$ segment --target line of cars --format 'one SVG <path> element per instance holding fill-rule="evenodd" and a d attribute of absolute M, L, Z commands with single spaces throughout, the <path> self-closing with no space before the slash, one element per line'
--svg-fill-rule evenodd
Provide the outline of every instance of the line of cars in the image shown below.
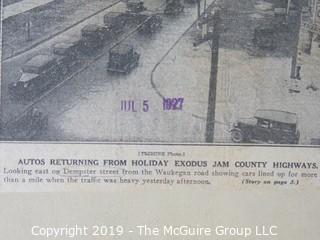
<path fill-rule="evenodd" d="M 54 44 L 52 50 L 49 54 L 38 54 L 27 61 L 21 68 L 20 78 L 8 86 L 10 95 L 16 99 L 26 100 L 30 100 L 58 84 L 82 62 L 81 56 L 93 54 L 103 48 L 106 42 L 115 40 L 130 27 L 139 25 L 138 33 L 147 34 L 152 34 L 162 26 L 162 19 L 158 14 L 147 10 L 144 6 L 143 1 L 135 0 L 129 0 L 127 3 L 127 11 L 123 13 L 117 12 L 110 12 L 104 16 L 103 21 L 104 25 L 91 24 L 87 25 L 81 29 L 81 37 L 69 39 L 65 41 Z M 19 117 L 6 123 L 0 121 L 0 140 L 30 140 L 35 139 L 47 129 L 48 125 L 48 116 L 44 114 L 35 108 L 31 108 Z M 129 72 L 138 65 L 140 54 L 137 53 L 132 46 L 121 44 L 109 50 L 109 60 L 107 68 L 109 72 L 125 73 Z M 181 1 L 179 0 L 169 0 L 172 1 Z"/>
<path fill-rule="evenodd" d="M 126 28 L 142 24 L 138 31 L 143 34 L 152 34 L 162 26 L 162 19 L 158 14 L 146 10 L 142 1 L 134 1 L 130 0 L 127 5 L 128 9 L 127 12 L 110 12 L 103 17 L 104 25 L 92 24 L 84 26 L 81 30 L 81 37 L 77 39 L 69 39 L 63 42 L 56 43 L 53 47 L 52 53 L 48 54 L 40 54 L 35 56 L 30 59 L 22 66 L 20 78 L 9 85 L 9 94 L 14 97 L 25 100 L 29 100 L 56 85 L 71 72 L 75 67 L 81 63 L 80 59 L 82 55 L 91 55 L 100 50 L 104 47 L 106 42 L 110 42 L 116 39 L 124 32 Z M 132 46 L 118 46 L 114 49 L 110 50 L 110 62 L 108 70 L 115 72 L 119 65 L 119 72 L 129 72 L 132 66 L 136 66 L 139 59 L 139 54 L 134 51 Z"/>
<path fill-rule="evenodd" d="M 86 26 L 81 29 L 81 39 L 69 39 L 68 41 L 56 43 L 53 47 L 53 54 L 49 55 L 41 54 L 32 58 L 23 65 L 21 69 L 22 73 L 19 80 L 9 86 L 10 93 L 15 96 L 25 98 L 31 98 L 56 84 L 71 71 L 77 65 L 81 62 L 79 56 L 82 54 L 90 54 L 102 48 L 106 41 L 110 41 L 114 39 L 125 31 L 124 26 L 131 24 L 138 25 L 143 23 L 139 30 L 140 33 L 151 34 L 162 26 L 162 18 L 158 15 L 146 10 L 142 1 L 130 0 L 127 4 L 127 13 L 110 12 L 104 16 L 104 26 L 92 24 Z M 300 134 L 297 128 L 297 114 L 274 110 L 258 110 L 254 118 L 241 120 L 236 122 L 231 130 L 231 140 L 236 143 L 248 143 L 252 142 L 284 144 L 297 144 L 299 141 Z M 25 140 L 32 139 L 47 128 L 48 124 L 48 117 L 35 109 L 30 109 L 27 113 L 17 120 L 9 124 L 0 123 L 0 140 Z M 140 54 L 136 52 L 131 45 L 120 44 L 109 51 L 109 60 L 106 71 L 120 73 L 128 73 L 138 65 Z M 175 14 L 183 11 L 179 0 L 166 0 L 165 14 Z"/>

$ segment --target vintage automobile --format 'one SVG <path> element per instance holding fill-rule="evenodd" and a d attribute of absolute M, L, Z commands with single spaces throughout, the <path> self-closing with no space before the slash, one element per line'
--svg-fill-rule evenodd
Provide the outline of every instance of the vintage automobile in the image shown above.
<path fill-rule="evenodd" d="M 9 91 L 12 95 L 16 97 L 29 99 L 35 96 L 43 91 L 48 90 L 51 85 L 57 82 L 61 79 L 61 66 L 58 62 L 56 56 L 41 54 L 43 55 L 38 55 L 32 58 L 28 61 L 22 66 L 22 73 L 19 79 L 15 82 L 9 85 Z"/>
<path fill-rule="evenodd" d="M 143 11 L 147 9 L 144 6 L 144 1 L 138 0 L 128 0 L 127 5 L 127 11 L 133 13 L 138 13 Z"/>
<path fill-rule="evenodd" d="M 253 44 L 259 48 L 269 50 L 271 50 L 275 49 L 276 46 L 275 41 L 275 31 L 273 27 L 271 26 L 262 26 L 255 28 L 254 32 L 253 43 Z"/>
<path fill-rule="evenodd" d="M 73 39 L 75 40 L 71 40 L 63 42 L 56 43 L 53 47 L 53 52 L 57 57 L 58 62 L 61 66 L 62 74 L 65 75 L 69 72 L 72 67 L 79 63 L 80 40 L 81 39 Z"/>
<path fill-rule="evenodd" d="M 158 29 L 162 27 L 162 19 L 158 14 L 147 11 L 144 11 L 139 14 L 140 23 L 145 21 L 145 23 L 140 27 L 139 32 L 145 34 L 151 34 L 158 30 Z"/>
<path fill-rule="evenodd" d="M 264 110 L 257 110 L 254 118 L 250 119 L 244 119 L 235 123 L 231 131 L 231 138 L 233 142 L 237 143 L 248 142 L 246 143 L 254 142 L 263 143 L 286 144 L 297 144 L 299 141 L 300 134 L 297 128 L 297 115 L 294 113 L 276 110 Z"/>
<path fill-rule="evenodd" d="M 164 12 L 164 14 L 169 15 L 177 15 L 184 11 L 184 6 L 181 1 L 182 0 L 166 0 L 166 6 Z"/>
<path fill-rule="evenodd" d="M 120 73 L 129 73 L 133 68 L 137 67 L 139 62 L 140 54 L 137 53 L 132 46 L 124 44 L 121 44 L 111 49 L 109 53 L 109 60 L 107 68 L 107 71 L 111 72 Z"/>
<path fill-rule="evenodd" d="M 112 34 L 110 30 L 107 26 L 101 26 L 94 24 L 90 24 L 88 25 L 87 25 L 81 29 L 80 50 L 83 52 L 87 53 L 102 48 L 104 45 L 105 41 L 112 38 Z"/>
<path fill-rule="evenodd" d="M 110 31 L 113 37 L 123 32 L 125 27 L 129 21 L 130 20 L 128 15 L 127 13 L 115 12 L 110 12 L 104 15 L 104 25 L 109 28 Z"/>
<path fill-rule="evenodd" d="M 18 140 L 22 141 L 27 140 L 34 140 L 46 130 L 48 126 L 48 116 L 44 114 L 35 108 L 30 108 L 27 112 L 17 119 L 6 123 L 0 122 L 0 140 Z"/>

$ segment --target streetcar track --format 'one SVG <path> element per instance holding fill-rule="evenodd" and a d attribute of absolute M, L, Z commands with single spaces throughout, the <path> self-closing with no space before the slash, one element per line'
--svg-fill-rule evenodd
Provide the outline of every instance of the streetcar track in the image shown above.
<path fill-rule="evenodd" d="M 26 106 L 21 112 L 21 113 L 11 119 L 5 123 L 7 125 L 22 118 L 30 109 L 34 107 L 45 98 L 48 97 L 68 82 L 74 80 L 76 76 L 87 70 L 90 66 L 103 57 L 107 54 L 107 50 L 117 46 L 134 34 L 148 21 L 149 21 L 150 17 L 138 25 L 134 27 L 135 28 L 123 36 L 120 36 L 116 42 L 107 44 L 105 45 L 101 54 L 99 54 L 92 59 L 85 63 L 84 66 L 79 69 L 73 73 L 51 89 L 40 96 L 31 103 Z M 187 30 L 181 35 L 165 56 L 163 56 L 153 69 L 154 73 L 156 69 L 166 57 L 170 52 L 179 42 L 194 25 L 198 21 L 194 21 L 191 26 L 189 26 Z M 157 89 L 154 83 L 152 78 L 151 84 L 154 90 L 155 89 L 159 96 L 162 96 L 161 92 Z M 192 116 L 200 119 L 204 119 L 204 118 L 191 113 Z M 158 9 L 166 5 L 163 4 L 156 9 Z M 112 5 L 114 5 L 120 2 L 118 1 Z M 68 109 L 64 111 L 62 112 L 68 111 Z M 71 108 L 73 107 L 75 106 L 71 106 Z M 113 6 L 108 6 L 111 7 Z"/>
<path fill-rule="evenodd" d="M 152 87 L 155 91 L 158 96 L 162 99 L 166 98 L 165 97 L 161 92 L 156 85 L 154 81 L 154 74 L 158 68 L 170 53 L 178 44 L 192 28 L 197 22 L 199 20 L 195 20 L 180 36 L 175 42 L 160 59 L 155 65 L 151 72 L 150 81 Z M 190 112 L 187 112 L 185 111 L 186 114 L 190 114 L 192 117 L 206 121 L 206 117 L 201 116 Z M 205 9 L 207 10 L 214 6 L 217 2 L 219 0 L 215 0 Z M 228 123 L 216 120 L 215 119 L 215 123 L 221 124 L 224 125 L 229 126 L 229 124 Z"/>
<path fill-rule="evenodd" d="M 151 76 L 150 79 L 152 87 L 161 98 L 164 98 L 164 96 L 157 87 L 155 83 L 154 82 L 154 74 L 157 69 L 159 66 L 163 61 L 170 53 L 181 40 L 191 29 L 197 22 L 198 20 L 197 18 L 180 36 L 167 51 L 158 61 L 155 65 L 151 72 Z M 213 6 L 215 3 L 216 5 L 217 0 L 214 0 L 206 9 L 206 10 Z"/>
<path fill-rule="evenodd" d="M 161 99 L 165 98 L 165 97 L 157 87 L 154 81 L 154 74 L 158 68 L 170 53 L 178 44 L 192 28 L 197 22 L 197 20 L 195 20 L 180 36 L 175 42 L 160 59 L 155 65 L 151 72 L 151 75 L 150 80 L 152 88 L 154 89 L 156 93 Z M 201 120 L 206 121 L 206 117 L 195 114 L 194 113 L 185 111 L 186 114 L 190 114 L 193 117 Z M 216 120 L 214 122 L 221 125 L 230 126 L 230 122 L 224 122 Z M 205 9 L 207 10 L 214 6 L 217 2 L 219 0 L 215 0 Z"/>
<path fill-rule="evenodd" d="M 13 122 L 17 121 L 23 117 L 26 113 L 43 99 L 48 96 L 49 96 L 54 92 L 61 87 L 67 82 L 73 80 L 76 76 L 80 74 L 87 69 L 94 63 L 100 59 L 107 54 L 103 51 L 109 49 L 111 49 L 117 46 L 127 39 L 132 35 L 138 31 L 145 23 L 149 21 L 152 17 L 149 17 L 141 23 L 139 24 L 132 30 L 128 33 L 123 36 L 119 36 L 121 37 L 114 43 L 110 43 L 105 45 L 101 54 L 99 54 L 96 56 L 91 60 L 85 63 L 85 65 L 81 68 L 68 77 L 67 77 L 62 81 L 51 89 L 45 92 L 39 97 L 25 107 L 21 112 L 21 113 L 14 117 L 8 120 L 4 125 L 8 125 Z M 165 6 L 167 4 L 165 3 L 156 8 L 156 10 L 157 10 Z"/>

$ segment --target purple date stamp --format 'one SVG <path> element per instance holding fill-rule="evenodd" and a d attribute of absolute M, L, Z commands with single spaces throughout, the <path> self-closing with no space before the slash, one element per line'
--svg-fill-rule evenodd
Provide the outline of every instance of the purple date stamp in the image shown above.
<path fill-rule="evenodd" d="M 178 110 L 182 110 L 183 108 L 184 98 L 180 98 L 182 97 L 178 98 L 163 98 L 163 109 L 164 111 L 168 111 L 173 110 L 173 111 Z"/>
<path fill-rule="evenodd" d="M 121 100 L 120 103 L 120 111 L 125 112 L 137 112 L 142 110 L 144 112 L 149 112 L 150 108 L 150 104 L 148 99 L 147 101 L 146 99 L 141 101 L 133 100 Z M 165 111 L 179 111 L 183 110 L 184 102 L 184 98 L 182 97 L 173 97 L 169 98 L 163 98 L 162 106 L 162 110 Z"/>

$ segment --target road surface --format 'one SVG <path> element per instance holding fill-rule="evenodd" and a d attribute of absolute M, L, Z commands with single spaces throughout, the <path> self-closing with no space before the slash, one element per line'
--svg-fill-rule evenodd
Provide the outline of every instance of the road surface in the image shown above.
<path fill-rule="evenodd" d="M 163 101 L 152 87 L 150 80 L 150 73 L 156 63 L 181 35 L 187 29 L 193 24 L 197 16 L 196 5 L 186 5 L 185 12 L 178 17 L 164 17 L 163 26 L 161 30 L 150 38 L 136 34 L 125 43 L 133 44 L 141 55 L 140 64 L 134 71 L 127 75 L 120 76 L 116 75 L 111 75 L 106 72 L 106 66 L 108 59 L 107 46 L 104 50 L 105 54 L 87 69 L 41 100 L 35 107 L 49 114 L 50 122 L 47 134 L 41 137 L 45 140 L 75 140 L 108 141 L 189 142 L 202 142 L 204 134 L 203 129 L 203 120 L 187 116 L 184 111 L 162 111 Z M 7 85 L 19 77 L 19 66 L 32 56 L 41 52 L 45 53 L 51 45 L 60 40 L 79 34 L 79 30 L 88 23 L 101 23 L 104 13 L 100 13 L 96 18 L 86 22 L 67 32 L 63 36 L 59 36 L 43 44 L 27 54 L 6 63 L 4 67 L 3 116 L 9 119 L 15 116 L 17 112 L 21 111 L 28 105 L 10 100 L 7 90 Z M 137 112 L 126 112 L 120 111 L 120 100 L 136 100 Z M 155 9 L 163 3 L 157 1 L 147 3 L 148 9 Z M 144 100 L 148 101 L 150 111 L 144 112 L 140 109 Z M 124 11 L 124 6 L 118 5 L 107 11 Z M 190 104 L 186 96 L 186 109 Z M 167 97 L 179 97 L 173 95 Z M 204 112 L 207 107 L 203 106 Z"/>

